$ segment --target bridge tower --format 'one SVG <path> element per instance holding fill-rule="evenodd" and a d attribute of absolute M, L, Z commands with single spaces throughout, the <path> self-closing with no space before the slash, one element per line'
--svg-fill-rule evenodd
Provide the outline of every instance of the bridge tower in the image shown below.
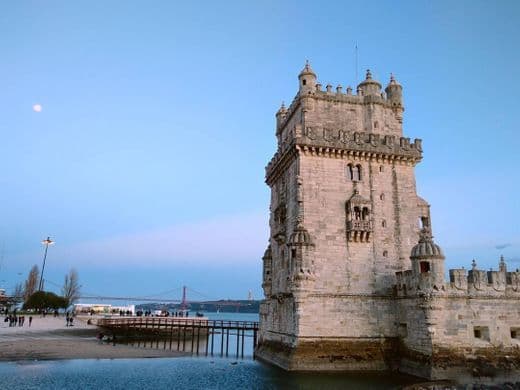
<path fill-rule="evenodd" d="M 182 310 L 186 310 L 187 308 L 187 287 L 185 286 L 183 286 L 182 299 L 181 298 L 180 309 Z"/>
<path fill-rule="evenodd" d="M 289 370 L 386 369 L 391 358 L 391 345 L 398 333 L 395 301 L 392 296 L 395 273 L 410 268 L 410 251 L 418 241 L 420 229 L 430 225 L 429 205 L 416 194 L 414 167 L 422 158 L 421 140 L 410 141 L 402 132 L 403 105 L 401 85 L 392 76 L 384 92 L 369 70 L 354 94 L 349 86 L 345 92 L 339 84 L 334 91 L 330 83 L 324 90 L 311 66 L 307 63 L 299 76 L 299 90 L 288 108 L 282 105 L 276 114 L 277 151 L 266 167 L 266 182 L 271 191 L 269 245 L 263 257 L 263 286 L 265 298 L 260 309 L 260 334 L 256 356 Z"/>

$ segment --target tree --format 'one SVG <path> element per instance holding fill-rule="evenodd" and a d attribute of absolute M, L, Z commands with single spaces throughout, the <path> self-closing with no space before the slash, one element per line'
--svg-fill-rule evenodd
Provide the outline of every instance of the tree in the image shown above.
<path fill-rule="evenodd" d="M 65 308 L 68 307 L 68 303 L 66 299 L 55 294 L 51 292 L 37 291 L 30 296 L 26 301 L 23 306 L 23 310 L 32 309 L 36 309 L 41 310 Z"/>
<path fill-rule="evenodd" d="M 35 292 L 36 292 L 39 282 L 39 269 L 37 265 L 34 265 L 29 272 L 27 280 L 25 281 L 23 297 L 24 297 L 24 302 Z"/>
<path fill-rule="evenodd" d="M 79 298 L 80 294 L 80 290 L 78 274 L 75 269 L 71 269 L 65 277 L 64 284 L 62 290 L 62 295 L 67 301 L 69 305 L 73 304 Z"/>

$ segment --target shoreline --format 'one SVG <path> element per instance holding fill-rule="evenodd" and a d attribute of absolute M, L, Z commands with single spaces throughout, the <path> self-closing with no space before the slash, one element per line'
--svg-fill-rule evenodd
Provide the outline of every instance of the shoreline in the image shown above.
<path fill-rule="evenodd" d="M 65 320 L 61 317 L 56 318 L 52 317 L 43 318 L 35 317 L 31 327 L 0 327 L 0 362 L 15 362 L 41 360 L 96 359 L 116 359 L 180 357 L 190 356 L 190 354 L 170 350 L 136 347 L 120 344 L 113 344 L 99 341 L 95 336 L 102 330 L 94 325 L 89 325 L 80 318 L 76 318 L 75 327 L 65 327 Z"/>

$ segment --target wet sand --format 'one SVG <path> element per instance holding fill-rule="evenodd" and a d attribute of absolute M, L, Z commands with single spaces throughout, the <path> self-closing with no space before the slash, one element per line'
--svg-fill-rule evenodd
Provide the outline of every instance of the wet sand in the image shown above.
<path fill-rule="evenodd" d="M 28 328 L 28 316 L 26 316 L 24 327 L 8 327 L 8 324 L 3 322 L 3 316 L 0 328 L 0 361 L 37 360 L 72 359 L 104 359 L 127 358 L 147 358 L 187 356 L 181 352 L 158 349 L 148 349 L 122 345 L 114 345 L 96 340 L 96 336 L 100 329 L 93 325 L 87 325 L 86 320 L 76 318 L 73 327 L 66 327 L 64 317 L 58 318 L 33 316 L 32 326 Z"/>

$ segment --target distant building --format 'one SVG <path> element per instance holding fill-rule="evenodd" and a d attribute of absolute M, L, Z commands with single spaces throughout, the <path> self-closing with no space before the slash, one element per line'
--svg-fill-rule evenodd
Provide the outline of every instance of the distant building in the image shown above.
<path fill-rule="evenodd" d="M 380 83 L 368 72 L 356 91 L 328 85 L 324 89 L 308 63 L 299 76 L 299 91 L 288 109 L 283 104 L 276 114 L 277 151 L 266 168 L 266 182 L 271 190 L 269 245 L 263 257 L 263 286 L 265 298 L 260 308 L 260 334 L 256 356 L 289 370 L 374 370 L 393 369 L 429 378 L 492 377 L 518 378 L 520 371 L 520 271 L 509 272 L 502 258 L 497 271 L 478 270 L 475 263 L 469 272 L 463 269 L 449 270 L 450 280 L 445 281 L 444 258 L 441 248 L 433 242 L 429 203 L 417 195 L 414 168 L 422 160 L 422 142 L 403 137 L 402 125 L 404 109 L 401 86 L 392 76 L 383 93 Z"/>
<path fill-rule="evenodd" d="M 119 306 L 113 306 L 109 304 L 104 304 L 95 303 L 91 304 L 74 304 L 74 310 L 76 313 L 87 314 L 93 313 L 98 314 L 113 314 L 118 315 L 121 311 L 125 313 L 130 312 L 131 315 L 135 315 L 135 305 Z"/>

